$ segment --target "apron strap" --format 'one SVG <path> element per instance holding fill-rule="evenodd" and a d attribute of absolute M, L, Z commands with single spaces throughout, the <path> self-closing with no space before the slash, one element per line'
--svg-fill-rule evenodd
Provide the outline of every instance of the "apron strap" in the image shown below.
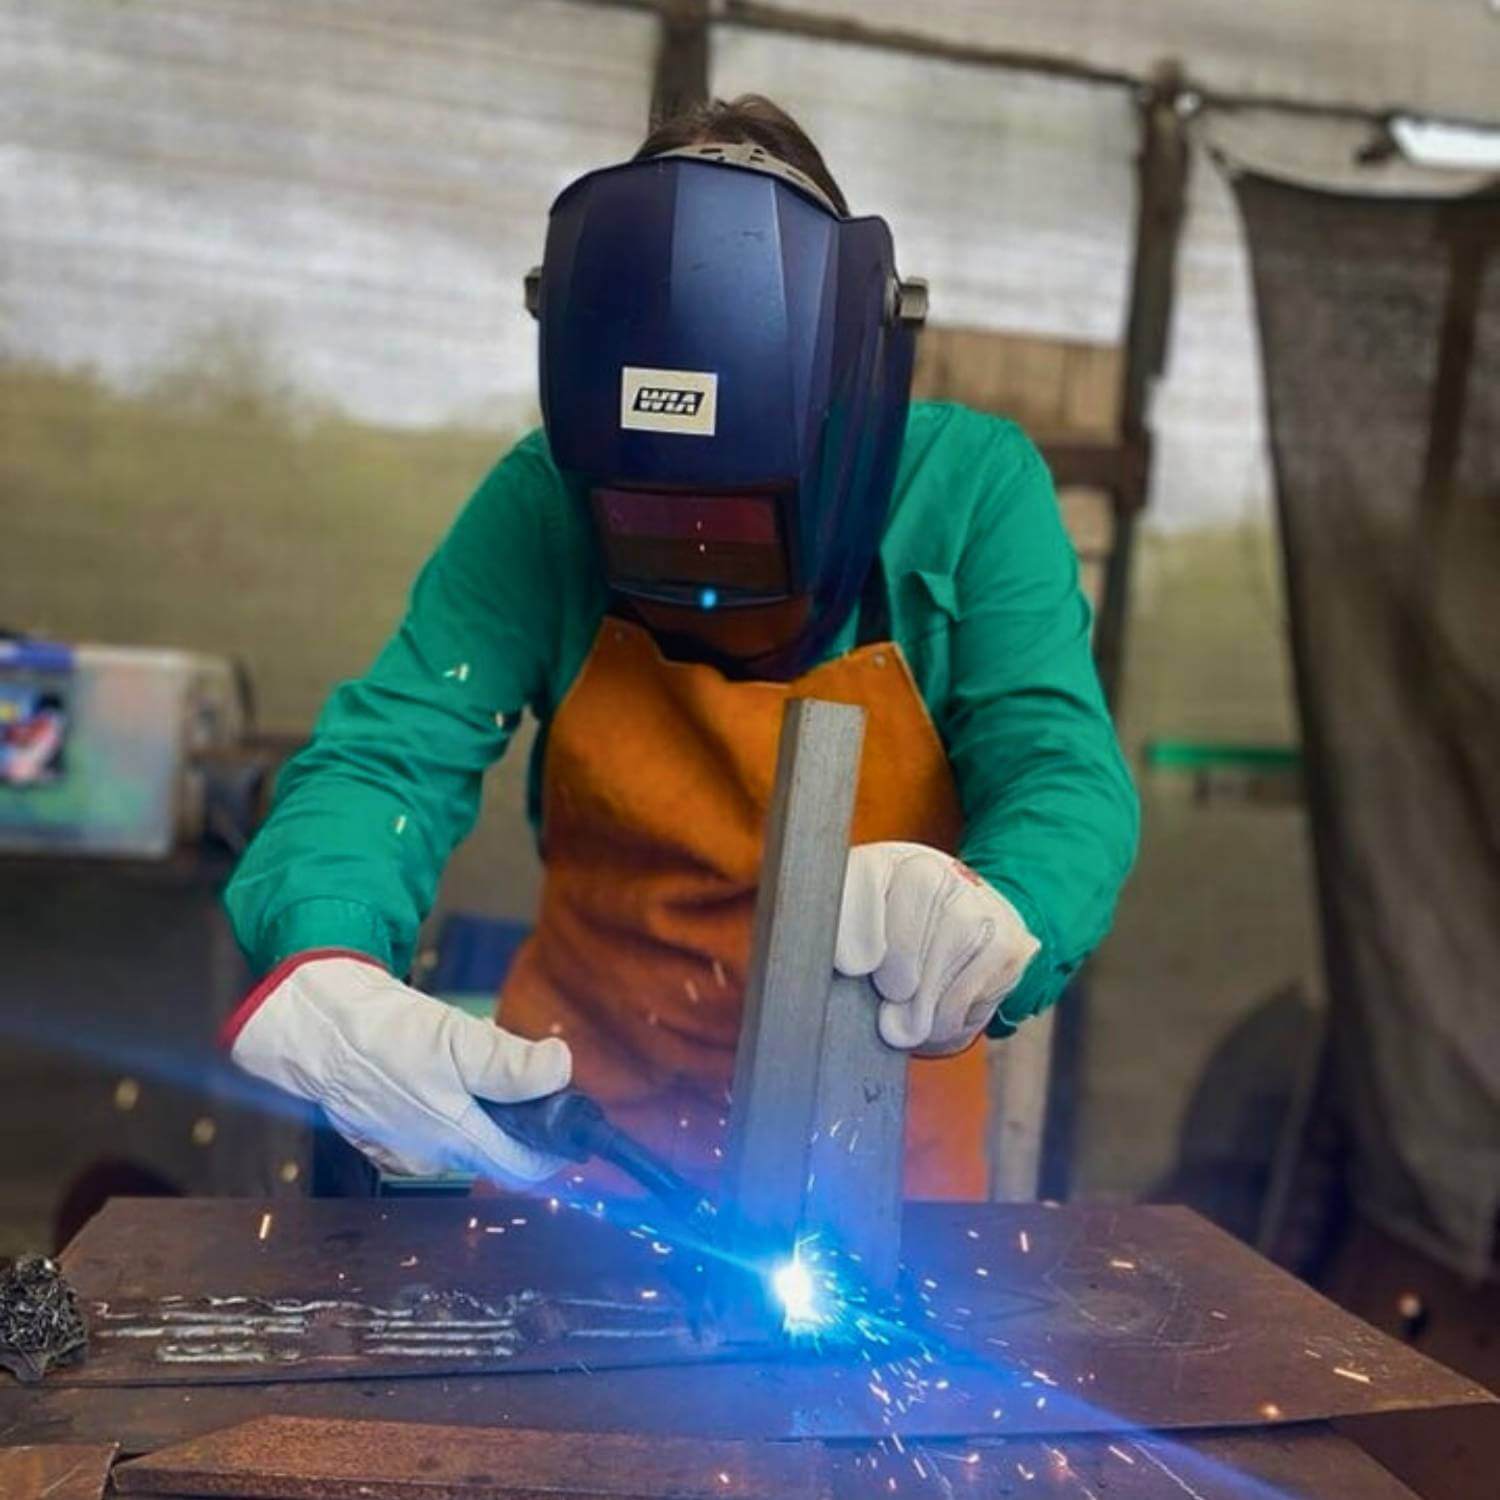
<path fill-rule="evenodd" d="M 860 597 L 856 636 L 856 648 L 891 639 L 891 610 L 882 560 L 877 552 L 867 573 Z"/>

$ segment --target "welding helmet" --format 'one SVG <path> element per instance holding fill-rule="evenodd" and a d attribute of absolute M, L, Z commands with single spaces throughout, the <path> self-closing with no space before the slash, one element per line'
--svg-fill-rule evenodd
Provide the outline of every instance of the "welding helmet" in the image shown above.
<path fill-rule="evenodd" d="M 611 589 L 629 601 L 676 607 L 675 616 L 803 601 L 793 634 L 752 664 L 759 675 L 789 677 L 812 663 L 845 620 L 871 569 L 886 520 L 905 428 L 916 331 L 926 315 L 926 285 L 898 278 L 889 228 L 879 217 L 845 217 L 811 178 L 752 144 L 690 147 L 590 172 L 567 187 L 552 204 L 543 265 L 527 278 L 527 304 L 539 320 L 540 397 L 551 455 L 590 512 Z"/>

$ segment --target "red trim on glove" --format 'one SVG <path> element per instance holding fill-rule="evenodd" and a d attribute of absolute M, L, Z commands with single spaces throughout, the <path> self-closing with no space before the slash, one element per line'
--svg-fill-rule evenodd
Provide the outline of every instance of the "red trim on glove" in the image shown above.
<path fill-rule="evenodd" d="M 244 1027 L 267 999 L 294 971 L 309 962 L 331 958 L 349 958 L 383 970 L 383 965 L 366 953 L 346 948 L 324 948 L 304 951 L 285 959 L 261 979 L 240 1002 L 220 1028 L 217 1039 L 218 1046 L 225 1051 L 230 1051 Z"/>

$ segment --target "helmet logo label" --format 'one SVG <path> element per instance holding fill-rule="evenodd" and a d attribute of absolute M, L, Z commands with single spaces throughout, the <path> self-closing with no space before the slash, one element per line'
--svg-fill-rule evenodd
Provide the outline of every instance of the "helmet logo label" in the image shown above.
<path fill-rule="evenodd" d="M 712 372 L 673 370 L 624 366 L 622 370 L 620 426 L 625 429 L 708 436 L 716 432 L 717 375 Z"/>

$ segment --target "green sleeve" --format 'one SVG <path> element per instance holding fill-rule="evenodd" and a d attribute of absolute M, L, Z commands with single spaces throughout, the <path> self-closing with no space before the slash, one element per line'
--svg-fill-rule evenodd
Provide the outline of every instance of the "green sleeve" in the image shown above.
<path fill-rule="evenodd" d="M 1029 441 L 1008 425 L 990 450 L 987 477 L 957 571 L 951 688 L 943 726 L 964 810 L 963 857 L 1013 902 L 1042 946 L 991 1028 L 999 1036 L 1051 1004 L 1109 927 L 1117 894 L 1135 856 L 1139 827 L 1138 801 L 1104 702 L 1090 650 L 1090 608 L 1078 585 L 1078 567 L 1044 462 Z"/>
<path fill-rule="evenodd" d="M 515 447 L 487 476 L 418 577 L 401 625 L 365 675 L 336 688 L 317 722 L 311 742 L 283 769 L 272 812 L 241 862 L 226 892 L 226 906 L 237 937 L 256 969 L 267 969 L 285 957 L 315 947 L 352 947 L 404 974 L 450 852 L 470 831 L 477 815 L 483 773 L 504 752 L 523 707 L 545 690 L 559 606 L 558 563 L 548 532 L 560 482 L 535 434 Z"/>

